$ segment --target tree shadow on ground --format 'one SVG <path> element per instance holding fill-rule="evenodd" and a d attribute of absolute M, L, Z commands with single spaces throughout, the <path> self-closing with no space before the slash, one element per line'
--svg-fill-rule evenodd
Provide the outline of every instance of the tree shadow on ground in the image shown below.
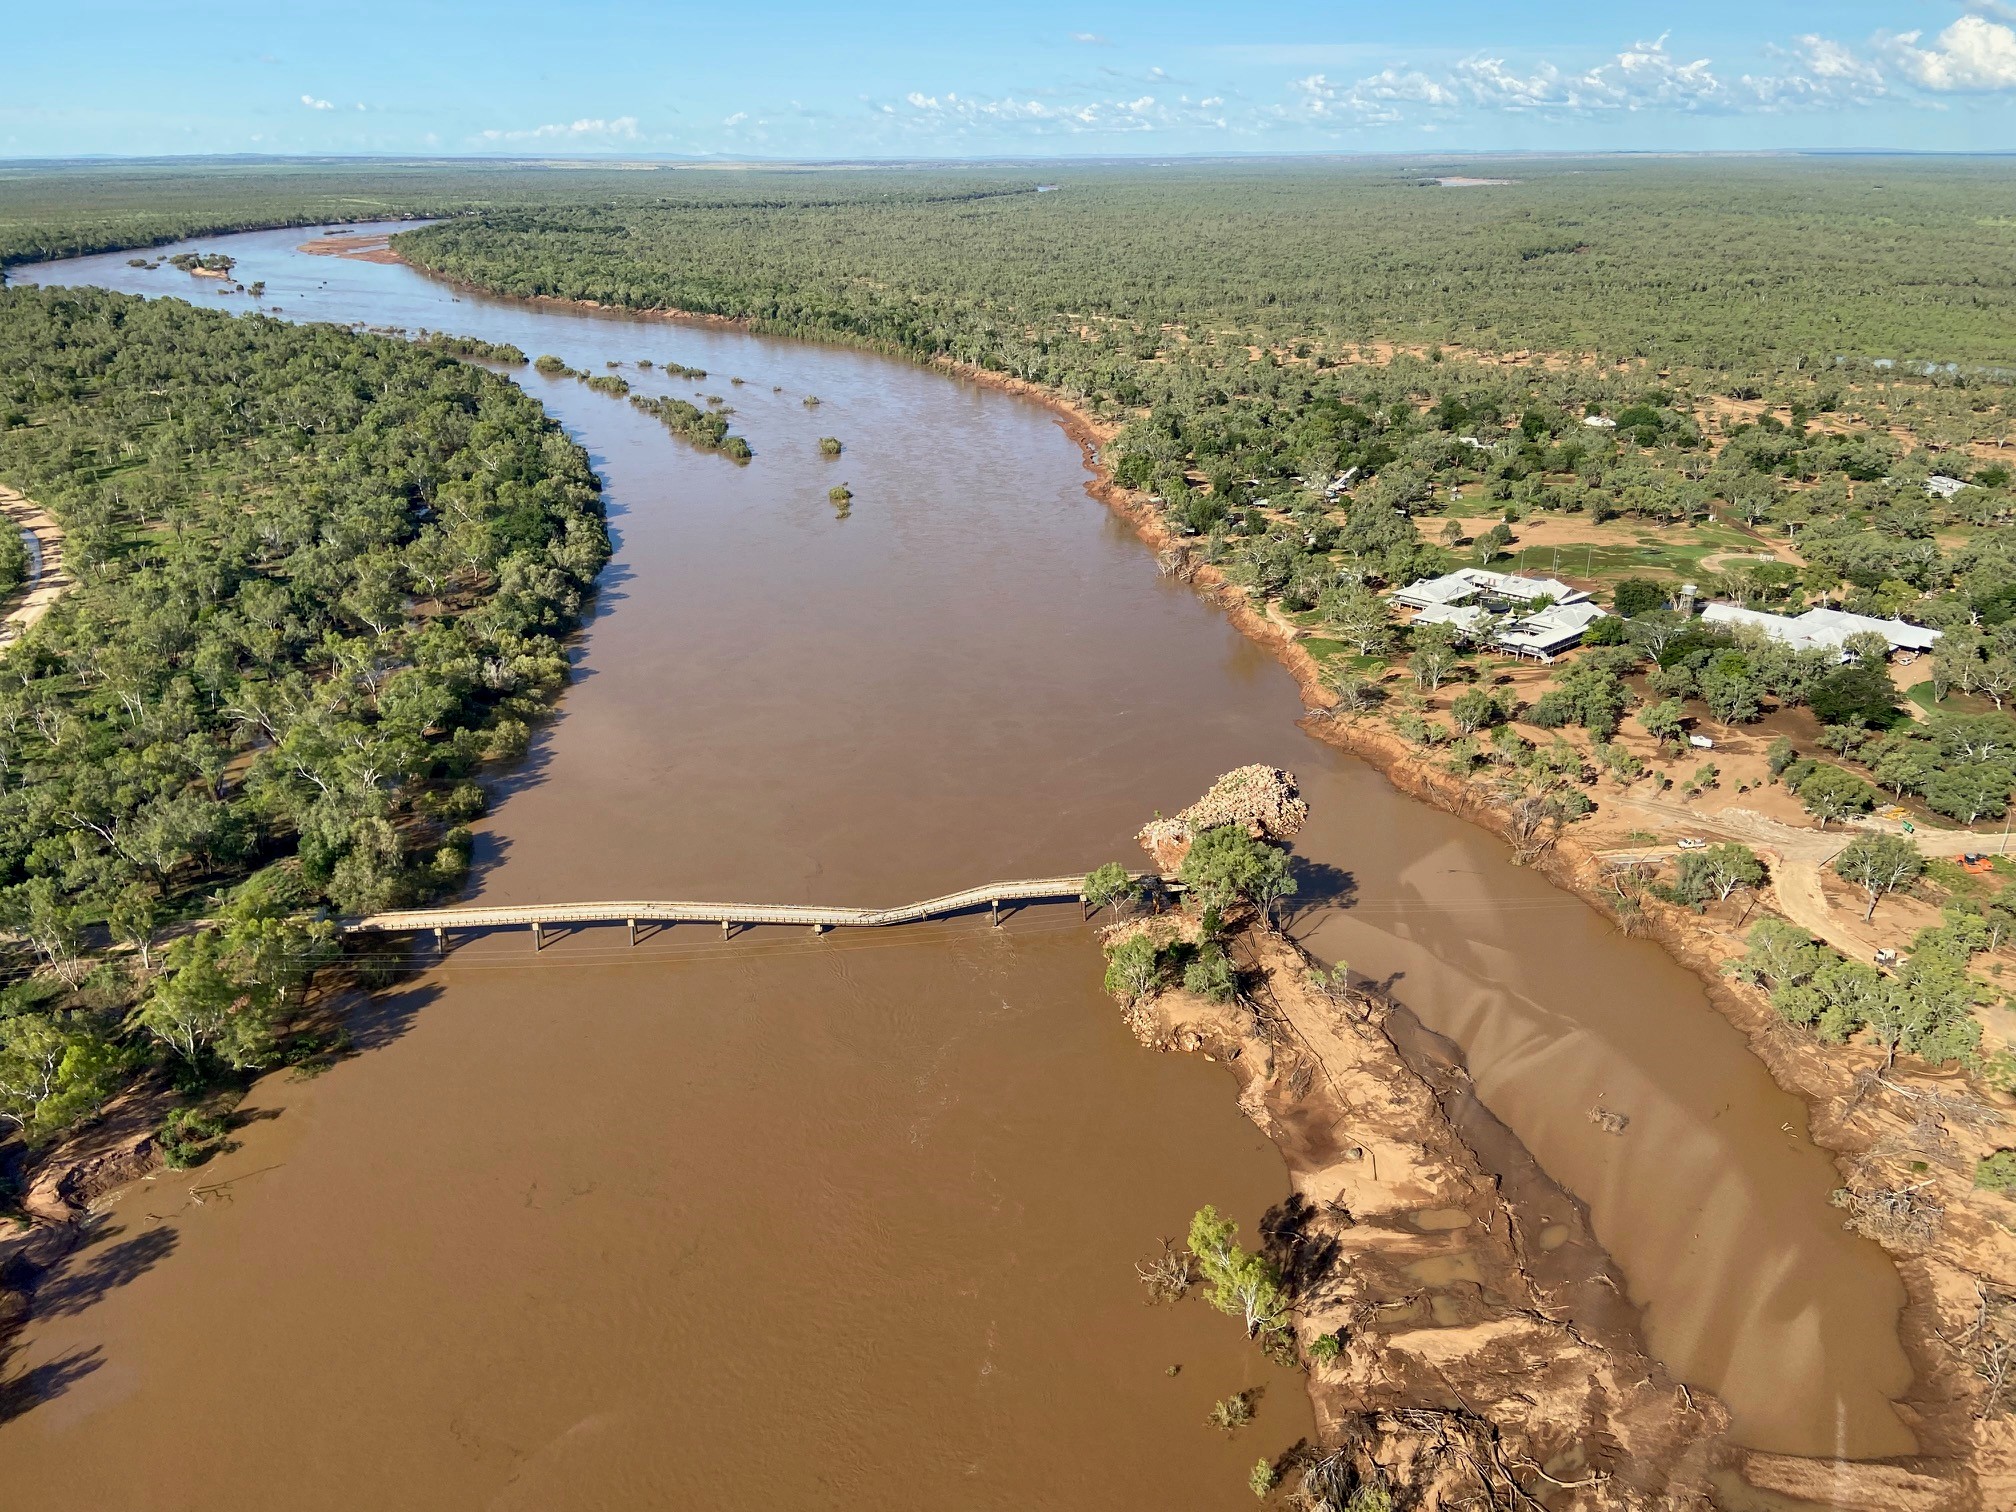
<path fill-rule="evenodd" d="M 102 1351 L 96 1346 L 77 1349 L 0 1382 L 0 1424 L 8 1423 L 60 1396 L 79 1380 L 95 1371 L 103 1364 Z M 11 1350 L 0 1356 L 0 1374 L 5 1371 Z"/>
<path fill-rule="evenodd" d="M 33 1312 L 41 1318 L 77 1315 L 103 1299 L 110 1292 L 133 1281 L 173 1253 L 179 1241 L 175 1229 L 164 1226 L 149 1228 L 125 1238 L 126 1229 L 105 1219 L 89 1220 L 82 1242 L 38 1277 L 33 1289 Z"/>
<path fill-rule="evenodd" d="M 72 1316 L 84 1312 L 115 1290 L 137 1279 L 175 1251 L 179 1240 L 175 1230 L 163 1224 L 129 1235 L 125 1227 L 102 1215 L 79 1221 L 76 1230 L 80 1237 L 68 1250 L 39 1268 L 17 1260 L 4 1281 L 29 1296 L 31 1315 L 37 1318 Z M 105 1362 L 100 1346 L 78 1347 L 17 1374 L 10 1370 L 20 1346 L 12 1342 L 0 1347 L 0 1423 L 7 1423 L 58 1397 Z"/>
<path fill-rule="evenodd" d="M 1291 1297 L 1307 1297 L 1327 1278 L 1335 1264 L 1340 1247 L 1337 1237 L 1312 1231 L 1312 1226 L 1322 1213 L 1304 1194 L 1296 1193 L 1266 1211 L 1259 1224 L 1263 1253 L 1274 1263 Z"/>
<path fill-rule="evenodd" d="M 344 1022 L 350 1037 L 350 1053 L 361 1053 L 382 1048 L 402 1037 L 410 1029 L 421 1010 L 439 996 L 441 989 L 436 985 L 413 985 L 359 993 Z"/>
<path fill-rule="evenodd" d="M 1354 873 L 1331 864 L 1297 855 L 1290 855 L 1290 873 L 1297 885 L 1297 891 L 1290 897 L 1285 921 L 1291 925 L 1317 912 L 1332 909 L 1350 909 L 1358 900 L 1358 887 Z"/>

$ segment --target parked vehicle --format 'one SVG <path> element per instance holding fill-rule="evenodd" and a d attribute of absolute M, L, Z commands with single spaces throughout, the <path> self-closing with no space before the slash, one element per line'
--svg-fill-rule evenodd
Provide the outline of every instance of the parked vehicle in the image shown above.
<path fill-rule="evenodd" d="M 1677 847 L 1682 850 L 1693 850 L 1706 848 L 1707 840 L 1696 837 L 1686 837 L 1677 840 Z"/>

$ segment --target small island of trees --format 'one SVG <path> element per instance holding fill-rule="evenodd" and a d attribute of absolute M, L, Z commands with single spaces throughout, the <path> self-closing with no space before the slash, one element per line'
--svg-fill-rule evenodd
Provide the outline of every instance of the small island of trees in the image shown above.
<path fill-rule="evenodd" d="M 657 418 L 674 434 L 700 449 L 714 451 L 739 462 L 747 462 L 753 454 L 744 438 L 731 434 L 726 416 L 707 412 L 687 402 L 669 397 L 651 397 L 632 395 L 629 401 L 638 409 Z"/>
<path fill-rule="evenodd" d="M 167 259 L 170 265 L 188 273 L 220 277 L 228 276 L 235 266 L 235 259 L 220 253 L 179 253 Z"/>

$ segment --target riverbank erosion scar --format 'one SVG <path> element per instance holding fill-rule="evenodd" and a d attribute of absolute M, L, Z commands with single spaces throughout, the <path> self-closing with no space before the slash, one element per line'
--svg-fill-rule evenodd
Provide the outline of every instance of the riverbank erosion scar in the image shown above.
<path fill-rule="evenodd" d="M 1990 1505 L 1982 1485 L 1951 1464 L 1839 1463 L 1749 1452 L 1728 1441 L 1729 1414 L 1717 1399 L 1679 1384 L 1640 1344 L 1631 1308 L 1577 1206 L 1514 1146 L 1483 1159 L 1451 1116 L 1472 1098 L 1459 1061 L 1428 1049 L 1423 1030 L 1384 996 L 1344 988 L 1289 938 L 1252 921 L 1232 933 L 1243 989 L 1228 1002 L 1174 989 L 1129 1012 L 1129 1023 L 1150 1047 L 1201 1053 L 1227 1066 L 1240 1086 L 1239 1106 L 1284 1154 L 1294 1194 L 1267 1223 L 1268 1248 L 1288 1287 L 1325 1457 L 1343 1456 L 1358 1480 L 1390 1485 L 1404 1506 L 1434 1509 L 1494 1504 L 1599 1512 L 1714 1505 L 1738 1483 L 1860 1512 L 1953 1512 Z M 1171 929 L 1167 917 L 1116 926 L 1113 934 Z"/>
<path fill-rule="evenodd" d="M 1240 1085 L 1239 1105 L 1284 1153 L 1294 1194 L 1272 1223 L 1271 1245 L 1295 1299 L 1295 1323 L 1325 1451 L 1349 1456 L 1360 1479 L 1387 1483 L 1408 1507 L 1458 1507 L 1507 1492 L 1565 1510 L 1683 1506 L 1705 1497 L 1709 1474 L 1728 1458 L 1718 1441 L 1728 1414 L 1711 1396 L 1690 1393 L 1636 1346 L 1626 1309 L 1576 1306 L 1577 1288 L 1602 1288 L 1585 1247 L 1544 1285 L 1536 1274 L 1565 1248 L 1556 1225 L 1535 1225 L 1459 1137 L 1436 1093 L 1399 1050 L 1390 1002 L 1338 987 L 1289 939 L 1254 923 L 1232 938 L 1246 990 L 1225 1003 L 1187 992 L 1164 992 L 1133 1024 L 1157 1048 L 1201 1052 L 1227 1065 Z"/>

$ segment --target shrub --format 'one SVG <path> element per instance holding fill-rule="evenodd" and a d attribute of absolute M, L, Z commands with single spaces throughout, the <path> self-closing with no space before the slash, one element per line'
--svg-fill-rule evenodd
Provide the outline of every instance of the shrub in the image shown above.
<path fill-rule="evenodd" d="M 1229 1433 L 1233 1432 L 1251 1422 L 1254 1416 L 1254 1392 L 1243 1391 L 1215 1402 L 1207 1418 L 1208 1425 Z"/>
<path fill-rule="evenodd" d="M 222 1147 L 229 1127 L 226 1117 L 191 1107 L 179 1107 L 168 1113 L 156 1135 L 170 1169 L 186 1169 L 202 1163 Z"/>
<path fill-rule="evenodd" d="M 2016 1149 L 1999 1149 L 1977 1161 L 1973 1184 L 1978 1188 L 1995 1192 L 2005 1196 L 2016 1196 Z"/>
<path fill-rule="evenodd" d="M 1133 1003 L 1150 994 L 1159 986 L 1163 975 L 1163 961 L 1154 941 L 1144 934 L 1134 934 L 1108 948 L 1108 966 L 1104 980 L 1105 990 L 1124 1002 Z"/>
<path fill-rule="evenodd" d="M 1185 989 L 1214 1002 L 1229 1001 L 1236 989 L 1236 974 L 1225 951 L 1214 942 L 1207 942 L 1184 968 L 1183 981 Z"/>

